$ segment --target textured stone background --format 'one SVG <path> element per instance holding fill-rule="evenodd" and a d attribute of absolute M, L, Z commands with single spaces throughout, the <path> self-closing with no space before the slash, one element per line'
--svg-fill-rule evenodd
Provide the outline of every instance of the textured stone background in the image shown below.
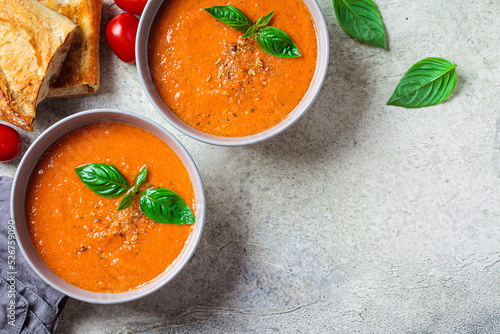
<path fill-rule="evenodd" d="M 23 133 L 24 149 L 48 126 L 65 116 L 82 110 L 102 107 L 128 109 L 154 119 L 172 131 L 192 154 L 204 180 L 208 204 L 206 229 L 197 252 L 186 268 L 172 283 L 155 294 L 136 302 L 113 306 L 98 306 L 70 300 L 62 314 L 58 333 L 273 333 L 500 333 L 500 80 L 500 1 L 376 0 L 387 30 L 388 51 L 364 45 L 346 36 L 337 24 L 330 0 L 319 1 L 329 26 L 331 58 L 326 82 L 315 104 L 300 121 L 284 133 L 268 141 L 248 147 L 228 148 L 206 145 L 179 134 L 156 113 L 141 90 L 135 67 L 121 63 L 102 40 L 102 88 L 95 96 L 42 103 L 39 108 L 38 126 L 33 136 Z M 458 85 L 448 102 L 429 108 L 410 110 L 385 105 L 404 72 L 415 62 L 427 56 L 445 57 L 458 65 Z M 103 9 L 103 27 L 119 10 L 107 0 Z M 0 175 L 14 175 L 19 159 L 0 166 Z"/>

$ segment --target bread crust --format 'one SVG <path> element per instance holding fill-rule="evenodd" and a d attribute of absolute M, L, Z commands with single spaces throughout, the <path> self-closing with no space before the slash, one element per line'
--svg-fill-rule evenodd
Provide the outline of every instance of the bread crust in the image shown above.
<path fill-rule="evenodd" d="M 72 46 L 58 78 L 51 86 L 47 99 L 62 98 L 87 95 L 95 92 L 99 89 L 100 77 L 99 54 L 99 42 L 102 0 L 37 0 L 41 3 L 51 9 L 57 11 L 79 25 L 80 32 Z"/>
<path fill-rule="evenodd" d="M 0 0 L 0 118 L 28 131 L 33 131 L 36 105 L 45 98 L 48 93 L 50 82 L 56 79 L 66 55 L 78 29 L 75 23 L 58 13 L 53 11 L 33 0 Z"/>

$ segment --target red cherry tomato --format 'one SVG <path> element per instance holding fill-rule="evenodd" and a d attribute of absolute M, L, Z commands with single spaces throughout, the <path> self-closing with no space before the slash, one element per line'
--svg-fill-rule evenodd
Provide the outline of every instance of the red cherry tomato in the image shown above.
<path fill-rule="evenodd" d="M 106 38 L 108 43 L 115 54 L 123 61 L 127 63 L 135 63 L 135 42 L 139 21 L 136 16 L 129 13 L 122 13 L 111 20 L 106 27 Z"/>
<path fill-rule="evenodd" d="M 146 5 L 148 0 L 115 0 L 116 5 L 123 10 L 139 16 L 143 14 L 142 13 Z"/>
<path fill-rule="evenodd" d="M 20 154 L 21 150 L 21 140 L 20 136 L 17 131 L 10 127 L 0 123 L 0 162 L 5 162 L 10 161 L 16 158 Z"/>

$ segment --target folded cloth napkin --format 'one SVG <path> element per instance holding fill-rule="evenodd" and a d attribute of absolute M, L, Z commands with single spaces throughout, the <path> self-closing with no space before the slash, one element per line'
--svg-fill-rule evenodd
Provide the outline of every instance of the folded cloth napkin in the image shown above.
<path fill-rule="evenodd" d="M 12 185 L 12 178 L 0 176 L 0 297 L 1 316 L 0 321 L 0 333 L 18 334 L 33 333 L 54 333 L 58 322 L 58 317 L 67 300 L 66 296 L 48 285 L 40 278 L 35 273 L 24 258 L 17 244 L 13 228 L 14 224 L 10 217 L 10 196 Z"/>

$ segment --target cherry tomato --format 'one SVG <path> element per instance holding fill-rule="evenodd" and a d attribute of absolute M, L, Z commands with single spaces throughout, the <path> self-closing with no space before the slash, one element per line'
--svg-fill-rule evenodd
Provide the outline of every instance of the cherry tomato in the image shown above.
<path fill-rule="evenodd" d="M 146 5 L 148 0 L 115 0 L 116 5 L 123 10 L 139 16 L 143 14 L 142 13 Z"/>
<path fill-rule="evenodd" d="M 111 20 L 106 27 L 106 38 L 108 43 L 115 54 L 123 61 L 127 63 L 135 63 L 135 42 L 139 21 L 136 16 L 129 13 L 122 13 Z"/>
<path fill-rule="evenodd" d="M 16 158 L 20 154 L 21 150 L 21 140 L 20 136 L 17 131 L 10 127 L 0 123 L 0 162 L 5 162 L 10 161 Z"/>

